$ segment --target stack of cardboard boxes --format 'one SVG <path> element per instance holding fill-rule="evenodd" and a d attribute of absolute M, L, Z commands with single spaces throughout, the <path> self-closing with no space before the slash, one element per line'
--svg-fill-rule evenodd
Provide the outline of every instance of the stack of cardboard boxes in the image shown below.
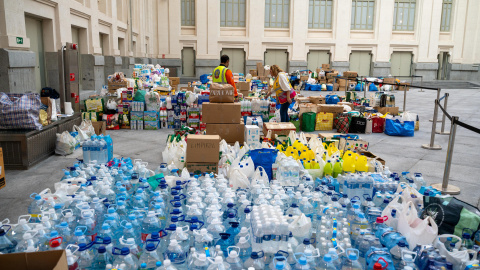
<path fill-rule="evenodd" d="M 210 102 L 202 104 L 202 122 L 206 124 L 206 135 L 218 135 L 228 143 L 232 144 L 237 142 L 244 143 L 244 123 L 242 123 L 241 114 L 241 103 L 234 103 L 233 88 L 232 91 L 226 91 L 212 92 L 212 88 L 210 94 Z"/>
<path fill-rule="evenodd" d="M 218 173 L 218 164 L 220 155 L 219 150 L 220 136 L 216 135 L 187 135 L 187 147 L 186 152 L 187 170 L 192 173 L 197 174 L 205 172 L 211 172 Z"/>

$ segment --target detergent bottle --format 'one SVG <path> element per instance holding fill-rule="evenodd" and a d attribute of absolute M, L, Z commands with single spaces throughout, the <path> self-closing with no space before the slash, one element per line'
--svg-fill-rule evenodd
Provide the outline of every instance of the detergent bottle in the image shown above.
<path fill-rule="evenodd" d="M 329 159 L 325 165 L 324 170 L 324 176 L 331 176 L 333 173 L 333 166 Z"/>
<path fill-rule="evenodd" d="M 369 166 L 368 167 L 367 157 L 363 155 L 360 155 L 356 161 L 355 166 L 356 171 L 359 172 L 368 172 Z"/>
<path fill-rule="evenodd" d="M 347 151 L 347 156 L 344 155 L 343 167 L 343 171 L 345 172 L 349 172 L 354 173 L 355 171 L 355 160 L 353 155 Z"/>
<path fill-rule="evenodd" d="M 337 159 L 333 167 L 333 177 L 336 178 L 343 172 L 342 163 Z"/>

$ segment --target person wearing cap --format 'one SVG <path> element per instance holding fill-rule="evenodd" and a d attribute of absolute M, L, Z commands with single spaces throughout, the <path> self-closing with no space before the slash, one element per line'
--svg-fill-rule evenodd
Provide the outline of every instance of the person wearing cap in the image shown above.
<path fill-rule="evenodd" d="M 212 83 L 228 84 L 232 85 L 234 89 L 234 96 L 237 97 L 238 95 L 237 90 L 232 71 L 228 69 L 229 63 L 229 56 L 227 55 L 222 55 L 220 61 L 221 62 L 219 66 L 214 69 L 212 73 Z"/>

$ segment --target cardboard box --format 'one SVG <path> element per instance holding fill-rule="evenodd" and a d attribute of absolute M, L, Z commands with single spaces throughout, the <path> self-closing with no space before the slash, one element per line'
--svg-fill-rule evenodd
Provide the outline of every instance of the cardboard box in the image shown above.
<path fill-rule="evenodd" d="M 289 135 L 290 131 L 296 131 L 296 128 L 294 124 L 289 122 L 287 123 L 281 122 L 283 123 L 264 123 L 263 129 L 264 135 L 265 137 L 270 129 L 272 132 L 272 139 L 275 138 L 275 134 L 280 135 Z"/>
<path fill-rule="evenodd" d="M 223 124 L 239 124 L 241 115 L 241 107 L 240 103 L 207 103 L 202 104 L 202 123 Z"/>
<path fill-rule="evenodd" d="M 389 113 L 391 115 L 398 115 L 399 111 L 399 107 L 374 107 L 374 109 L 378 111 L 380 113 L 384 115 L 384 114 Z"/>
<path fill-rule="evenodd" d="M 339 91 L 340 87 L 341 86 L 337 83 L 334 83 L 333 86 L 333 91 Z"/>
<path fill-rule="evenodd" d="M 311 102 L 309 97 L 298 97 L 297 95 L 296 100 L 299 104 L 311 103 L 309 102 Z"/>
<path fill-rule="evenodd" d="M 322 69 L 325 70 L 329 70 L 330 68 L 330 64 L 322 64 Z"/>
<path fill-rule="evenodd" d="M 250 145 L 251 144 L 261 143 L 260 142 L 260 134 L 261 132 L 260 127 L 259 127 L 255 125 L 245 125 L 244 134 L 244 142 Z"/>
<path fill-rule="evenodd" d="M 390 84 L 396 84 L 396 82 L 395 78 L 384 78 L 383 81 L 383 83 Z"/>
<path fill-rule="evenodd" d="M 355 71 L 345 71 L 343 74 L 344 77 L 353 78 L 354 78 L 358 77 L 358 73 Z"/>
<path fill-rule="evenodd" d="M 250 91 L 251 89 L 251 82 L 239 82 L 237 83 L 236 84 L 237 90 L 246 90 Z"/>
<path fill-rule="evenodd" d="M 189 92 L 193 92 L 194 91 L 194 87 L 180 87 L 180 91 Z"/>
<path fill-rule="evenodd" d="M 409 91 L 410 83 L 400 83 L 398 87 L 398 91 Z"/>
<path fill-rule="evenodd" d="M 144 111 L 131 111 L 130 114 L 130 120 L 133 121 L 143 121 L 144 119 Z"/>
<path fill-rule="evenodd" d="M 330 140 L 334 137 L 332 136 L 339 135 L 344 135 L 346 134 L 338 133 L 326 133 L 322 132 L 318 134 L 318 137 L 323 141 L 328 140 Z"/>
<path fill-rule="evenodd" d="M 158 130 L 159 126 L 159 121 L 157 120 L 153 121 L 145 121 L 143 122 L 144 128 L 142 129 L 147 130 Z M 141 121 L 138 122 L 141 123 Z"/>
<path fill-rule="evenodd" d="M 4 188 L 6 186 L 5 177 L 5 169 L 3 155 L 3 151 L 1 147 L 0 150 L 0 189 Z"/>
<path fill-rule="evenodd" d="M 257 68 L 257 75 L 260 77 L 264 76 L 265 72 L 264 66 L 262 62 L 257 62 L 256 66 Z"/>
<path fill-rule="evenodd" d="M 316 104 L 308 103 L 304 103 L 306 104 L 299 104 L 299 115 L 301 115 L 306 112 L 313 112 L 317 113 L 317 111 L 318 109 Z"/>
<path fill-rule="evenodd" d="M 249 72 L 252 76 L 253 77 L 257 77 L 258 75 L 258 74 L 257 70 L 249 70 Z"/>
<path fill-rule="evenodd" d="M 187 162 L 186 166 L 189 173 L 200 174 L 205 172 L 210 173 L 218 173 L 218 162 L 216 163 L 199 163 Z"/>
<path fill-rule="evenodd" d="M 157 121 L 158 119 L 158 112 L 156 111 L 144 111 L 144 113 L 143 120 L 148 121 Z"/>
<path fill-rule="evenodd" d="M 330 72 L 326 74 L 327 81 L 329 79 L 331 79 L 338 76 L 339 73 L 337 72 Z"/>
<path fill-rule="evenodd" d="M 318 81 L 325 80 L 325 82 L 327 78 L 325 77 L 327 76 L 318 76 L 317 79 Z"/>
<path fill-rule="evenodd" d="M 320 112 L 324 112 L 333 113 L 333 117 L 335 118 L 338 113 L 343 113 L 343 106 L 341 105 L 320 104 L 319 105 L 318 103 L 317 111 Z"/>
<path fill-rule="evenodd" d="M 110 93 L 116 93 L 116 90 L 120 88 L 127 88 L 127 83 L 126 81 L 122 82 L 112 82 L 108 81 L 107 85 Z"/>
<path fill-rule="evenodd" d="M 172 87 L 176 86 L 180 84 L 180 78 L 178 77 L 169 77 L 169 82 Z"/>
<path fill-rule="evenodd" d="M 234 143 L 238 141 L 242 145 L 244 141 L 244 128 L 245 128 L 244 124 L 240 123 L 241 124 L 207 124 L 206 127 L 206 134 L 209 135 L 219 135 L 221 140 L 222 139 L 224 140 L 228 143 Z"/>
<path fill-rule="evenodd" d="M 309 99 L 311 103 L 316 104 L 325 104 L 325 101 L 326 103 L 325 97 L 321 96 L 310 96 Z"/>
<path fill-rule="evenodd" d="M 359 151 L 359 154 L 365 155 L 368 158 L 377 159 L 384 167 L 386 163 L 383 159 L 368 151 Z"/>
<path fill-rule="evenodd" d="M 187 144 L 186 155 L 187 163 L 218 163 L 219 159 L 219 150 L 220 136 L 216 135 L 194 135 L 192 134 L 187 136 Z"/>
<path fill-rule="evenodd" d="M 210 90 L 209 101 L 212 103 L 233 103 L 234 101 L 234 88 L 232 85 L 228 84 L 220 84 L 214 83 L 210 86 Z"/>
<path fill-rule="evenodd" d="M 309 77 L 308 75 L 303 75 L 301 76 L 300 77 L 300 81 L 306 81 L 310 78 Z"/>
<path fill-rule="evenodd" d="M 16 253 L 4 254 L 0 255 L 0 268 L 3 269 L 30 270 L 69 270 L 65 250 L 53 250 L 51 251 L 47 251 L 27 253 Z"/>
<path fill-rule="evenodd" d="M 238 93 L 240 93 L 244 96 L 242 97 L 248 97 L 250 93 L 254 93 L 252 91 L 246 90 L 238 90 Z"/>
<path fill-rule="evenodd" d="M 104 121 L 95 121 L 97 122 L 92 122 L 92 124 L 94 128 L 96 135 L 102 135 L 100 134 L 107 135 L 105 134 L 106 128 L 106 122 Z"/>

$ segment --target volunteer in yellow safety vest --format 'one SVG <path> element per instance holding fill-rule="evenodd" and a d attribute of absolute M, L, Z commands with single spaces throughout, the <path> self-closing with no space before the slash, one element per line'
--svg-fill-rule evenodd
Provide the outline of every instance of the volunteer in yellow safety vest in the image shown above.
<path fill-rule="evenodd" d="M 234 90 L 234 94 L 236 98 L 238 96 L 236 87 L 232 71 L 228 69 L 229 63 L 229 56 L 227 55 L 222 55 L 221 58 L 221 64 L 213 70 L 212 77 L 212 82 L 215 83 L 227 83 L 233 86 Z"/>

